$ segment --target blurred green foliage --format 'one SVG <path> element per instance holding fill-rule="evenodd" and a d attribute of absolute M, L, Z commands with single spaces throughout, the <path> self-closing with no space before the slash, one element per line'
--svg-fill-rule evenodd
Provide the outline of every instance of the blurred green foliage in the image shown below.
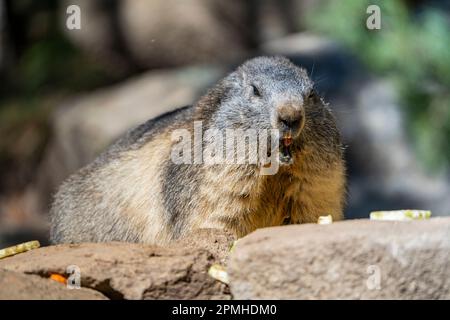
<path fill-rule="evenodd" d="M 87 59 L 81 54 L 61 35 L 57 33 L 49 36 L 34 43 L 28 47 L 19 61 L 17 72 L 20 89 L 25 93 L 33 95 L 43 91 L 50 92 L 61 90 L 72 92 L 89 89 L 96 86 L 106 78 L 105 72 Z"/>
<path fill-rule="evenodd" d="M 318 8 L 307 23 L 312 30 L 324 33 L 344 44 L 372 71 L 391 78 L 398 89 L 411 136 L 418 156 L 427 167 L 435 171 L 450 166 L 450 28 L 448 14 L 431 8 L 412 12 L 403 1 L 348 0 L 344 1 L 328 1 Z M 377 4 L 381 10 L 381 30 L 368 30 L 365 23 L 370 14 L 366 13 L 367 6 Z"/>

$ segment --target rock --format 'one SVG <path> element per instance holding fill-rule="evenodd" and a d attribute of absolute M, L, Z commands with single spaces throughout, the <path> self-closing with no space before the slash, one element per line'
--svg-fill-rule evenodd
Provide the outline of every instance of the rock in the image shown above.
<path fill-rule="evenodd" d="M 211 252 L 218 261 L 223 264 L 226 264 L 230 251 L 233 244 L 236 239 L 235 236 L 230 233 L 223 230 L 217 229 L 200 229 L 195 231 L 190 235 L 176 242 L 170 246 L 188 249 L 197 249 L 201 248 Z"/>
<path fill-rule="evenodd" d="M 121 0 L 109 1 L 65 0 L 60 7 L 61 29 L 74 44 L 88 54 L 96 62 L 106 67 L 107 71 L 122 74 L 150 68 L 163 68 L 201 63 L 222 62 L 240 58 L 248 52 L 251 33 L 246 22 L 248 5 L 240 0 L 223 1 L 217 0 L 186 0 L 181 2 L 176 0 L 161 0 L 143 1 Z M 67 17 L 66 8 L 70 5 L 78 5 L 81 10 L 81 30 L 68 30 L 65 24 Z"/>
<path fill-rule="evenodd" d="M 330 225 L 304 224 L 261 229 L 240 240 L 230 258 L 228 268 L 231 292 L 235 299 L 450 299 L 450 218 L 433 218 L 426 221 L 398 222 L 356 220 L 334 223 Z"/>
<path fill-rule="evenodd" d="M 53 139 L 49 144 L 36 178 L 34 188 L 38 193 L 37 203 L 41 212 L 47 212 L 50 200 L 50 196 L 67 176 L 90 162 L 111 143 L 127 130 L 152 118 L 164 113 L 194 102 L 197 97 L 212 83 L 216 81 L 224 72 L 218 67 L 192 67 L 179 70 L 150 72 L 119 85 L 82 96 L 58 109 L 52 120 Z"/>
<path fill-rule="evenodd" d="M 66 274 L 67 266 L 76 265 L 80 269 L 82 287 L 92 289 L 100 292 L 110 299 L 228 299 L 227 287 L 208 276 L 207 272 L 210 265 L 216 261 L 211 253 L 203 249 L 165 248 L 140 244 L 120 243 L 88 243 L 85 244 L 49 246 L 0 260 L 0 269 L 48 277 L 51 273 Z"/>
<path fill-rule="evenodd" d="M 246 4 L 238 0 L 232 0 L 224 2 L 219 0 L 186 0 L 181 2 L 177 0 L 160 0 L 144 1 L 122 0 L 119 8 L 120 16 L 119 21 L 127 46 L 140 65 L 148 68 L 180 66 L 195 63 L 207 63 L 223 61 L 229 62 L 241 58 L 247 53 L 248 45 L 244 36 L 245 32 Z"/>
<path fill-rule="evenodd" d="M 0 269 L 0 300 L 83 300 L 103 300 L 108 299 L 102 294 L 93 290 L 84 288 L 76 289 L 69 289 L 62 284 L 52 280 L 43 278 L 37 275 L 32 275 Z"/>

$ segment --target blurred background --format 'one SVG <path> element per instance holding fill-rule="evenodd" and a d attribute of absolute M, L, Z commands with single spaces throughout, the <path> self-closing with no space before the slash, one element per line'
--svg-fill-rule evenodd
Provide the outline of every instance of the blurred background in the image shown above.
<path fill-rule="evenodd" d="M 285 55 L 310 72 L 318 90 L 332 106 L 345 139 L 349 181 L 348 206 L 345 213 L 348 219 L 368 217 L 371 210 L 416 208 L 432 210 L 434 215 L 450 215 L 450 1 L 280 0 L 82 0 L 62 1 L 0 0 L 0 248 L 14 243 L 36 239 L 46 244 L 48 228 L 48 208 L 56 188 L 71 173 L 86 164 L 127 129 L 164 112 L 193 102 L 214 82 L 247 58 L 258 55 Z M 381 30 L 366 29 L 367 8 L 372 3 L 381 8 Z M 74 4 L 81 8 L 81 29 L 70 30 L 66 27 L 67 7 Z"/>

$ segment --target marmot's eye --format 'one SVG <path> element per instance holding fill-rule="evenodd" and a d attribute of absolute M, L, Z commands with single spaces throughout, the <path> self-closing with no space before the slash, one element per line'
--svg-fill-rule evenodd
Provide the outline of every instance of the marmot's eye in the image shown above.
<path fill-rule="evenodd" d="M 261 94 L 257 87 L 254 85 L 252 85 L 253 93 L 255 96 L 260 97 L 261 97 Z"/>
<path fill-rule="evenodd" d="M 313 89 L 311 90 L 310 91 L 308 95 L 309 100 L 310 99 L 314 98 L 314 97 L 316 94 L 315 90 Z"/>

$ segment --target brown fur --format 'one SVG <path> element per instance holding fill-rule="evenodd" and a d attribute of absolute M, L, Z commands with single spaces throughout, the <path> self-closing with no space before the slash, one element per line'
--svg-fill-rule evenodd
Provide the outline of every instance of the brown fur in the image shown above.
<path fill-rule="evenodd" d="M 340 136 L 328 107 L 318 98 L 310 105 L 304 102 L 304 113 L 306 118 L 299 137 L 294 142 L 293 164 L 280 167 L 277 175 L 259 175 L 258 166 L 233 164 L 208 166 L 190 164 L 176 165 L 171 162 L 170 155 L 174 142 L 171 138 L 172 131 L 181 127 L 192 131 L 193 120 L 203 120 L 207 128 L 212 125 L 224 99 L 229 93 L 231 81 L 236 81 L 233 74 L 207 93 L 195 106 L 182 109 L 149 122 L 129 132 L 95 161 L 68 179 L 57 193 L 52 209 L 52 226 L 51 237 L 53 242 L 125 241 L 164 244 L 187 235 L 198 228 L 224 228 L 241 237 L 258 228 L 293 223 L 315 223 L 319 216 L 331 214 L 335 221 L 343 217 L 345 190 L 345 167 Z M 263 60 L 268 58 L 259 58 L 258 63 L 270 63 L 283 68 L 297 68 L 285 60 Z M 299 77 L 306 91 L 310 84 L 305 72 L 301 69 L 295 69 L 295 75 Z"/>

